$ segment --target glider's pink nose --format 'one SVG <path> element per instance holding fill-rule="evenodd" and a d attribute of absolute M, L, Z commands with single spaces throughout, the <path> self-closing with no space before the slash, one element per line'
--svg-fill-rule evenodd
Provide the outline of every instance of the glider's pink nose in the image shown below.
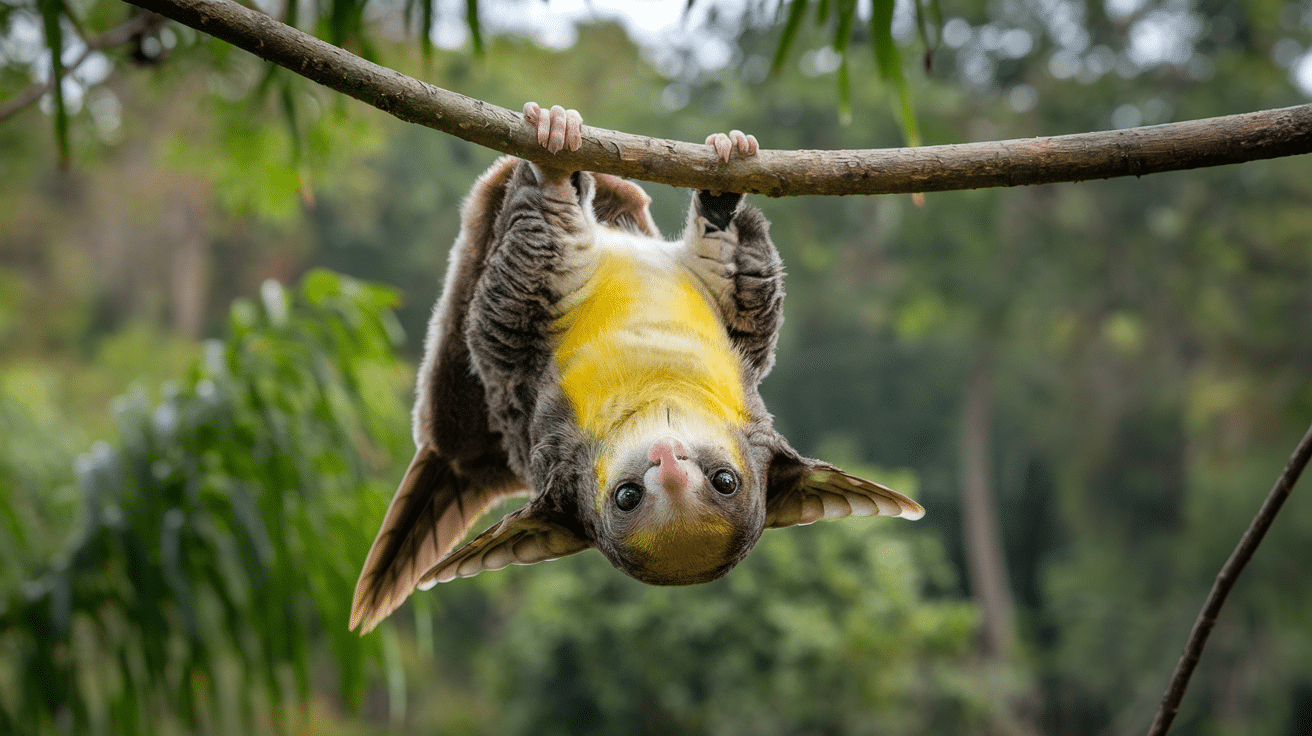
<path fill-rule="evenodd" d="M 689 455 L 685 446 L 676 437 L 664 436 L 652 443 L 649 453 L 649 460 L 658 466 L 658 483 L 669 493 L 679 493 L 688 488 L 690 481 L 689 464 Z"/>

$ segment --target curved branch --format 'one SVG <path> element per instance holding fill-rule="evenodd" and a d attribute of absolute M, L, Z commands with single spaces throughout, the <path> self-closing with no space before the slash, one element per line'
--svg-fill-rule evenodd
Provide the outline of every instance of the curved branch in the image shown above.
<path fill-rule="evenodd" d="M 1243 569 L 1255 552 L 1312 456 L 1312 427 L 1309 427 L 1239 542 L 1217 575 L 1213 586 L 1195 622 L 1157 713 L 1148 732 L 1148 736 L 1163 736 L 1169 729 L 1175 717 L 1193 671 L 1199 662 L 1207 639 L 1216 622 L 1221 608 Z"/>
<path fill-rule="evenodd" d="M 1038 184 L 1156 173 L 1294 155 L 1312 152 L 1312 105 L 1127 130 L 997 142 L 863 151 L 762 151 L 754 158 L 722 164 L 705 146 L 640 136 L 585 125 L 583 146 L 578 152 L 545 153 L 518 113 L 442 89 L 365 60 L 231 0 L 127 0 L 132 3 L 219 38 L 325 86 L 365 102 L 404 121 L 421 124 L 488 148 L 541 162 L 690 188 L 748 192 L 776 196 L 903 193 Z"/>
<path fill-rule="evenodd" d="M 78 58 L 71 63 L 61 67 L 60 79 L 70 74 L 83 64 L 94 52 L 129 43 L 141 34 L 162 23 L 164 19 L 155 13 L 137 11 L 129 20 L 94 38 L 85 41 L 86 47 Z M 55 79 L 37 84 L 14 96 L 0 105 L 0 122 L 7 120 L 37 101 L 54 87 Z"/>

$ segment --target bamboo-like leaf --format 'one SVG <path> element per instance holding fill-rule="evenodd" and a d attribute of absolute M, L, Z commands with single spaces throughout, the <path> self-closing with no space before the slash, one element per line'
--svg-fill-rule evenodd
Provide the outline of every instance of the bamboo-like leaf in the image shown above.
<path fill-rule="evenodd" d="M 62 89 L 64 70 L 62 55 L 63 44 L 61 18 L 65 13 L 65 5 L 63 0 L 38 0 L 38 7 L 43 19 L 47 47 L 51 55 L 52 94 L 54 103 L 54 128 L 61 164 L 66 165 L 70 158 L 70 149 L 68 127 L 68 115 Z"/>
<path fill-rule="evenodd" d="M 914 0 L 915 13 L 919 38 L 929 54 L 937 50 L 941 37 L 940 33 L 931 33 L 931 29 L 941 29 L 943 24 L 941 7 L 938 0 Z"/>
<path fill-rule="evenodd" d="M 52 632 L 58 637 L 62 638 L 67 637 L 71 629 L 72 613 L 72 592 L 69 569 L 65 567 L 57 570 L 48 575 L 49 580 L 51 605 L 50 618 Z"/>
<path fill-rule="evenodd" d="M 247 303 L 235 306 L 226 343 L 211 346 L 183 389 L 173 392 L 154 410 L 141 392 L 115 402 L 118 446 L 100 445 L 78 467 L 89 522 L 59 567 L 24 585 L 24 594 L 0 603 L 0 629 L 21 643 L 15 691 L 0 699 L 0 733 L 37 732 L 58 713 L 71 731 L 150 732 L 162 707 L 189 730 L 209 731 L 215 708 L 233 701 L 219 696 L 210 673 L 214 652 L 223 651 L 240 671 L 235 699 L 251 713 L 252 693 L 263 690 L 262 704 L 280 703 L 289 683 L 303 699 L 309 691 L 311 633 L 326 630 L 335 654 L 352 665 L 342 672 L 343 691 L 357 701 L 364 689 L 365 658 L 378 656 L 378 638 L 361 639 L 345 629 L 355 565 L 370 541 L 355 522 L 364 501 L 356 495 L 366 465 L 359 456 L 360 434 L 379 444 L 388 440 L 370 436 L 384 424 L 361 419 L 375 409 L 359 392 L 380 385 L 373 373 L 392 360 L 385 316 L 376 313 L 394 294 L 320 272 L 294 294 L 274 286 L 263 289 L 264 310 Z M 316 472 L 311 461 L 331 450 L 346 461 L 327 476 Z M 89 645 L 71 642 L 84 618 L 97 630 Z M 94 684 L 75 673 L 95 670 Z M 368 514 L 382 513 L 380 494 Z"/>
<path fill-rule="evenodd" d="M 834 48 L 841 58 L 837 76 L 838 92 L 838 109 L 840 122 L 844 125 L 850 124 L 852 117 L 852 94 L 849 65 L 847 51 L 852 33 L 853 23 L 856 13 L 856 0 L 839 0 L 838 19 L 834 39 Z"/>
<path fill-rule="evenodd" d="M 389 718 L 394 725 L 398 725 L 403 721 L 406 707 L 406 699 L 405 676 L 400 654 L 400 645 L 394 626 L 385 626 L 378 629 L 382 639 L 382 646 L 384 673 L 389 695 Z"/>
<path fill-rule="evenodd" d="M 434 612 L 433 608 L 434 596 L 412 596 L 411 603 L 414 619 L 414 629 L 417 649 L 426 657 L 435 657 L 433 621 Z"/>
<path fill-rule="evenodd" d="M 327 19 L 328 41 L 334 45 L 345 46 L 347 39 L 354 29 L 353 21 L 357 0 L 331 0 L 329 7 L 330 12 Z"/>
<path fill-rule="evenodd" d="M 849 66 L 846 54 L 841 59 L 837 75 L 838 95 L 838 111 L 840 124 L 845 126 L 851 124 L 853 117 L 852 93 Z"/>
<path fill-rule="evenodd" d="M 918 127 L 914 104 L 909 82 L 904 75 L 897 78 L 894 82 L 897 90 L 901 126 L 904 133 L 906 145 L 912 147 L 921 145 L 921 139 Z"/>
<path fill-rule="evenodd" d="M 186 514 L 180 508 L 173 508 L 165 512 L 160 529 L 161 541 L 161 561 L 164 579 L 171 591 L 173 601 L 183 622 L 184 627 L 190 641 L 198 641 L 200 634 L 196 615 L 192 604 L 194 594 L 184 569 L 182 532 L 186 521 Z"/>
<path fill-rule="evenodd" d="M 405 0 L 404 4 L 403 17 L 404 26 L 407 31 L 414 31 L 416 15 L 418 11 L 418 0 Z"/>
<path fill-rule="evenodd" d="M 420 6 L 421 26 L 419 35 L 422 53 L 425 58 L 431 57 L 433 46 L 431 34 L 435 16 L 435 0 L 418 0 Z"/>
<path fill-rule="evenodd" d="M 895 0 L 873 0 L 872 14 L 870 23 L 871 41 L 878 70 L 883 79 L 890 80 L 901 77 L 903 73 L 901 59 L 891 29 L 895 4 Z"/>
<path fill-rule="evenodd" d="M 303 622 L 300 618 L 292 614 L 290 606 L 283 608 L 289 614 L 284 618 L 287 623 L 284 635 L 287 646 L 285 656 L 291 663 L 299 700 L 303 702 L 308 699 L 310 691 L 310 677 L 309 673 L 310 661 L 309 643 L 310 635 Z"/>
<path fill-rule="evenodd" d="M 482 55 L 483 51 L 483 42 L 478 10 L 478 0 L 466 0 L 466 19 L 470 31 L 473 48 L 475 55 Z"/>
<path fill-rule="evenodd" d="M 877 66 L 882 78 L 892 83 L 896 92 L 899 120 L 908 146 L 916 146 L 920 144 L 920 139 L 910 87 L 903 66 L 900 52 L 892 35 L 891 29 L 894 6 L 894 0 L 874 0 L 871 21 L 871 39 Z"/>
<path fill-rule="evenodd" d="M 800 29 L 805 13 L 807 0 L 792 0 L 789 16 L 780 38 L 774 59 L 771 65 L 771 75 L 778 75 L 782 68 L 788 53 Z M 782 8 L 784 0 L 780 0 L 780 8 Z"/>
<path fill-rule="evenodd" d="M 139 667 L 135 666 L 129 648 L 121 646 L 118 653 L 118 662 L 120 674 L 125 686 L 121 695 L 116 701 L 117 721 L 122 729 L 128 732 L 141 730 L 143 722 L 138 694 L 144 689 L 138 675 Z"/>
<path fill-rule="evenodd" d="M 360 56 L 367 60 L 377 62 L 379 59 L 379 55 L 371 40 L 370 36 L 364 32 L 364 19 L 363 14 L 365 3 L 361 2 L 356 6 L 357 13 L 354 19 L 355 28 L 354 39 L 358 47 Z"/>
<path fill-rule="evenodd" d="M 249 104 L 254 104 L 263 99 L 273 87 L 275 82 L 283 75 L 282 67 L 272 63 L 266 63 L 264 72 L 255 86 Z"/>
<path fill-rule="evenodd" d="M 303 153 L 303 138 L 301 128 L 297 119 L 297 107 L 295 93 L 295 88 L 299 83 L 289 75 L 283 75 L 283 82 L 280 86 L 280 104 L 283 114 L 283 119 L 288 131 L 291 144 L 293 164 L 299 166 L 302 161 Z"/>

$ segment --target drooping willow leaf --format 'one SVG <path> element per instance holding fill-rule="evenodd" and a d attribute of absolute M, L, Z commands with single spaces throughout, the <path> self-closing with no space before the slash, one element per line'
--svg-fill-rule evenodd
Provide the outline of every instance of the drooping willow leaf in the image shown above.
<path fill-rule="evenodd" d="M 62 56 L 63 46 L 63 38 L 61 20 L 67 11 L 63 0 L 39 0 L 38 7 L 42 17 L 47 47 L 51 56 L 51 92 L 54 104 L 53 124 L 61 162 L 66 164 L 70 157 L 70 150 L 68 128 L 68 114 L 62 88 L 64 69 Z"/>
<path fill-rule="evenodd" d="M 778 75 L 781 70 L 804 19 L 807 2 L 806 0 L 793 0 L 790 11 L 771 65 L 771 75 Z M 783 6 L 783 0 L 781 0 L 780 10 Z"/>

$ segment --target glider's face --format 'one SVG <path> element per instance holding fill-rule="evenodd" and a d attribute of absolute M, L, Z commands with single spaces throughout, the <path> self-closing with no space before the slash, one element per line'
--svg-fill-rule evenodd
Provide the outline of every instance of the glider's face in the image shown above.
<path fill-rule="evenodd" d="M 619 569 L 644 583 L 664 585 L 683 585 L 707 582 L 723 575 L 747 554 L 758 539 L 764 524 L 764 491 L 761 477 L 746 467 L 737 441 L 726 433 L 686 437 L 666 431 L 652 434 L 624 444 L 599 462 L 600 551 Z"/>

